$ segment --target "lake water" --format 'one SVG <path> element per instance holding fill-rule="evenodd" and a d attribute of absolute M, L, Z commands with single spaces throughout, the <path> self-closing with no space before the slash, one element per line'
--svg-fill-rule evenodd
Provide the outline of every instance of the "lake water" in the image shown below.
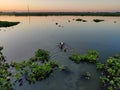
<path fill-rule="evenodd" d="M 0 16 L 0 20 L 5 21 L 3 20 L 10 21 L 18 21 L 22 22 L 18 25 L 13 27 L 5 28 L 0 28 L 0 45 L 4 46 L 4 48 L 3 52 L 8 62 L 14 61 L 18 61 L 19 62 L 23 60 L 26 60 L 33 56 L 35 51 L 39 48 L 41 48 L 50 51 L 51 55 L 55 57 L 51 58 L 54 59 L 59 63 L 64 65 L 68 67 L 69 70 L 66 74 L 66 72 L 62 72 L 57 70 L 51 74 L 51 75 L 47 80 L 43 80 L 32 85 L 27 84 L 26 82 L 22 87 L 16 86 L 15 85 L 15 90 L 100 90 L 99 74 L 96 70 L 94 65 L 89 65 L 84 63 L 78 64 L 73 63 L 73 62 L 68 59 L 70 53 L 75 52 L 86 53 L 88 49 L 98 50 L 100 53 L 100 61 L 104 62 L 107 57 L 120 53 L 120 17 L 98 17 L 92 16 L 94 17 L 86 16 L 38 16 L 40 17 L 33 16 L 29 18 L 30 17 L 26 17 L 20 16 L 21 17 L 9 16 Z M 62 52 L 58 49 L 55 48 L 57 48 L 57 44 L 62 41 L 65 42 L 68 46 L 72 48 L 73 51 L 69 51 L 66 53 Z M 85 72 L 87 71 L 91 72 L 92 76 L 90 80 L 83 80 L 79 77 Z M 105 21 L 97 23 L 96 23 L 92 21 L 94 19 L 104 19 Z M 78 18 L 82 18 L 81 19 L 87 20 L 87 22 L 81 22 L 73 20 Z M 60 25 L 56 25 L 57 22 Z M 113 22 L 116 21 L 116 23 Z M 58 26 L 61 25 L 61 27 Z"/>

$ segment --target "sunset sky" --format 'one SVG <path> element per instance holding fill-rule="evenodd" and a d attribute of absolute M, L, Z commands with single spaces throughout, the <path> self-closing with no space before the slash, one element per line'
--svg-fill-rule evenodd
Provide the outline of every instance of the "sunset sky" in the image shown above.
<path fill-rule="evenodd" d="M 108 11 L 109 12 L 114 11 L 112 12 L 120 11 L 120 0 L 0 0 L 0 11 L 27 11 L 27 6 L 29 2 L 30 10 L 31 11 L 35 11 L 39 12 L 37 11 L 48 12 L 56 12 L 56 11 L 60 12 L 61 11 L 68 12 L 72 11 L 74 12 L 78 11 L 76 12 L 101 12 Z"/>

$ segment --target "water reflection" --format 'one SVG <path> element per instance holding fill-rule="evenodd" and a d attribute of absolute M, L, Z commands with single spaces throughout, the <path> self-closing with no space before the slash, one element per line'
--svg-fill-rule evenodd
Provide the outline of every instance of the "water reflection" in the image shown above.
<path fill-rule="evenodd" d="M 120 17 L 89 17 L 83 16 L 85 17 L 77 16 L 46 16 L 34 17 L 34 16 L 30 18 L 31 21 L 29 25 L 28 20 L 28 18 L 26 17 L 4 16 L 0 16 L 1 20 L 14 21 L 18 21 L 22 22 L 18 25 L 12 28 L 0 28 L 1 29 L 0 34 L 0 44 L 4 47 L 4 51 L 3 51 L 8 61 L 17 61 L 19 62 L 23 60 L 26 60 L 35 54 L 33 54 L 38 48 L 42 48 L 46 50 L 50 51 L 54 58 L 51 58 L 57 60 L 59 63 L 64 65 L 68 67 L 68 71 L 64 72 L 57 71 L 52 74 L 47 80 L 44 80 L 33 85 L 28 85 L 30 84 L 26 83 L 21 87 L 17 86 L 15 86 L 15 90 L 33 90 L 33 89 L 37 90 L 41 89 L 42 90 L 98 90 L 100 89 L 98 77 L 99 77 L 99 74 L 97 73 L 94 65 L 81 64 L 77 65 L 68 59 L 68 57 L 72 52 L 76 52 L 85 53 L 90 49 L 94 49 L 100 51 L 100 58 L 104 63 L 105 58 L 109 57 L 107 56 L 112 56 L 117 53 L 120 53 L 120 41 L 119 43 L 120 37 L 120 31 L 119 29 Z M 61 42 L 62 41 L 63 41 L 69 45 L 72 49 L 72 51 L 67 53 L 61 52 L 57 49 L 56 51 L 52 53 L 51 51 L 54 47 L 55 48 L 57 43 Z M 80 79 L 80 76 L 87 71 L 88 71 L 92 73 L 92 79 L 87 81 L 83 80 Z M 98 18 L 101 19 L 105 20 L 105 21 L 98 23 L 93 22 L 93 18 L 94 19 Z M 77 22 L 75 21 L 79 18 L 80 18 L 84 20 L 87 20 L 87 22 Z M 118 23 L 114 23 L 115 20 Z M 63 25 L 65 27 L 61 28 Z M 58 23 L 57 27 L 56 23 Z M 61 25 L 61 26 L 60 28 L 59 25 Z"/>

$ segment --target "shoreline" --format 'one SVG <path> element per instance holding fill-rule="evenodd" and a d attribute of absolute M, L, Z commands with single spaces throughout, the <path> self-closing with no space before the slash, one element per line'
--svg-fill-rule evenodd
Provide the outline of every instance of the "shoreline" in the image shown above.
<path fill-rule="evenodd" d="M 112 16 L 119 17 L 120 16 L 120 12 L 0 12 L 0 17 L 1 15 L 14 16 Z"/>

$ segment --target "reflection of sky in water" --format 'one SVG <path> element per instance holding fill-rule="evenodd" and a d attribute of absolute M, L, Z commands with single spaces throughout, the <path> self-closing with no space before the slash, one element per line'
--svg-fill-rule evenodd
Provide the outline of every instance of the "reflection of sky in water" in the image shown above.
<path fill-rule="evenodd" d="M 4 46 L 5 48 L 4 50 L 6 55 L 10 60 L 14 59 L 21 60 L 19 59 L 24 59 L 31 56 L 33 51 L 37 49 L 38 48 L 45 48 L 49 50 L 50 50 L 55 47 L 56 43 L 59 43 L 60 41 L 64 41 L 69 44 L 70 44 L 70 46 L 83 52 L 87 50 L 88 49 L 96 49 L 105 54 L 102 55 L 112 55 L 112 53 L 118 53 L 120 48 L 119 47 L 120 32 L 119 29 L 120 18 L 118 17 L 90 17 L 68 16 L 70 17 L 64 16 L 53 16 L 43 17 L 45 16 L 39 17 L 30 17 L 30 25 L 29 22 L 29 18 L 27 17 L 18 17 L 10 16 L 12 17 L 6 16 L 0 16 L 1 21 L 2 20 L 13 21 L 18 21 L 22 22 L 18 25 L 13 27 L 5 28 L 1 28 L 0 35 L 0 44 Z M 96 23 L 91 20 L 96 19 L 94 18 L 102 19 L 106 20 L 104 22 Z M 77 22 L 72 19 L 76 19 L 79 18 L 87 20 L 87 22 Z M 60 25 L 65 27 L 57 27 L 59 26 L 55 24 L 56 22 Z M 114 21 L 117 21 L 117 23 L 114 23 Z M 70 22 L 67 21 L 70 20 Z"/>
<path fill-rule="evenodd" d="M 102 55 L 102 61 L 104 61 L 103 57 L 104 58 L 109 57 L 107 56 L 113 55 L 117 53 L 120 53 L 120 41 L 119 43 L 120 37 L 120 29 L 119 31 L 120 18 L 118 17 L 83 17 L 77 16 L 79 17 L 73 16 L 53 16 L 43 17 L 45 16 L 39 17 L 30 17 L 30 25 L 29 22 L 29 18 L 27 17 L 16 17 L 10 16 L 12 17 L 4 16 L 0 16 L 1 21 L 2 20 L 13 21 L 18 21 L 22 22 L 18 25 L 13 27 L 5 28 L 1 28 L 0 35 L 0 45 L 4 46 L 4 53 L 9 61 L 14 60 L 18 61 L 22 60 L 27 59 L 34 55 L 34 51 L 38 49 L 38 48 L 42 48 L 48 50 L 53 50 L 60 41 L 64 41 L 66 43 L 76 51 L 81 53 L 85 53 L 89 49 L 94 49 L 100 51 L 100 58 Z M 39 87 L 42 90 L 94 90 L 98 90 L 99 84 L 98 79 L 99 75 L 97 74 L 94 66 L 90 65 L 86 65 L 82 64 L 78 65 L 75 64 L 69 60 L 67 54 L 63 53 L 58 52 L 60 51 L 54 51 L 59 53 L 58 54 L 54 59 L 58 61 L 60 63 L 69 66 L 69 67 L 72 72 L 69 76 L 65 75 L 66 74 L 61 74 L 61 72 L 56 71 L 49 79 L 41 82 L 39 82 L 32 86 L 28 86 L 27 83 L 22 87 L 15 90 L 34 90 L 32 89 L 38 90 Z M 93 73 L 93 77 L 92 80 L 88 81 L 83 81 L 79 80 L 79 75 L 80 75 L 86 71 L 89 71 Z M 104 22 L 96 23 L 91 20 L 96 19 L 94 18 L 102 19 L 106 20 Z M 76 19 L 79 18 L 87 20 L 87 22 L 77 22 L 72 19 Z M 56 26 L 56 21 L 59 25 L 65 26 L 62 28 L 57 25 Z M 114 21 L 118 21 L 115 24 Z M 67 21 L 70 20 L 70 22 Z"/>

